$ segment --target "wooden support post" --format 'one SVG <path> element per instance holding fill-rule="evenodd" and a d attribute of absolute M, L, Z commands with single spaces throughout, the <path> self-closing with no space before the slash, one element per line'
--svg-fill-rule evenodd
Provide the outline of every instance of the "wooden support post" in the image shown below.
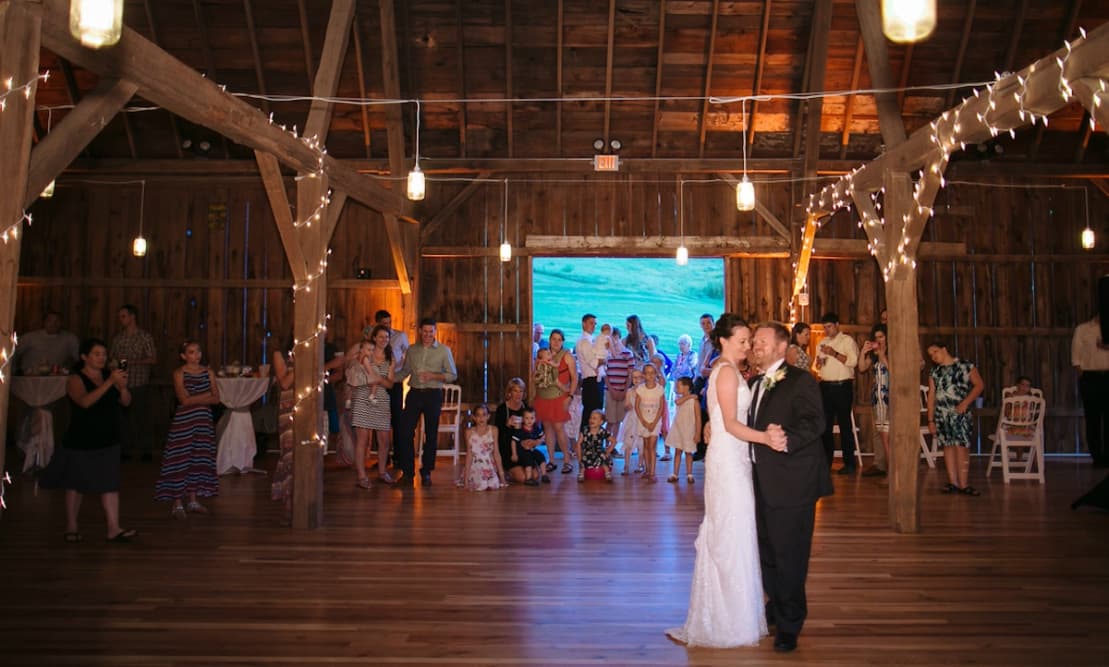
<path fill-rule="evenodd" d="M 33 86 L 29 97 L 16 93 L 5 98 L 6 106 L 0 126 L 0 152 L 4 157 L 0 162 L 0 232 L 6 233 L 6 242 L 0 242 L 0 355 L 10 360 L 13 351 L 9 336 L 14 329 L 25 194 L 31 153 L 35 91 Z M 38 74 L 40 46 L 40 20 L 20 5 L 9 3 L 0 7 L 0 79 L 11 78 L 15 87 L 34 81 Z M 5 445 L 10 387 L 9 381 L 14 368 L 4 369 L 0 360 L 4 378 L 0 383 L 0 476 L 4 470 Z"/>

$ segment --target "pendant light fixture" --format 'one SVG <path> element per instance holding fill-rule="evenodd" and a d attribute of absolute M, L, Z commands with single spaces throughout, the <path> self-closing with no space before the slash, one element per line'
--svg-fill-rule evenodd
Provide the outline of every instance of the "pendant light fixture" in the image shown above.
<path fill-rule="evenodd" d="M 752 211 L 755 207 L 755 190 L 747 175 L 747 153 L 746 149 L 747 141 L 747 134 L 746 99 L 741 104 L 743 120 L 742 142 L 743 158 L 743 174 L 742 179 L 736 188 L 736 202 L 737 210 L 742 211 Z"/>
<path fill-rule="evenodd" d="M 936 26 L 936 0 L 882 0 L 881 6 L 882 12 L 882 24 L 883 32 L 890 41 L 897 43 L 911 43 L 920 41 L 930 36 Z"/>
<path fill-rule="evenodd" d="M 1090 225 L 1088 191 L 1083 187 L 1086 221 L 1086 225 L 1081 234 L 1081 244 L 1084 250 L 1091 250 L 1095 248 L 1096 242 L 1095 234 Z M 1052 209 L 1049 213 L 1053 213 Z"/>
<path fill-rule="evenodd" d="M 145 181 L 141 181 L 140 207 L 139 224 L 139 235 L 133 240 L 132 247 L 132 252 L 134 256 L 140 258 L 145 256 L 147 252 L 147 241 L 143 235 L 143 217 L 145 197 Z"/>
<path fill-rule="evenodd" d="M 502 243 L 500 246 L 499 255 L 501 262 L 509 262 L 512 258 L 512 247 L 507 238 L 507 221 L 508 199 L 508 179 L 504 179 L 504 200 L 502 210 Z"/>
<path fill-rule="evenodd" d="M 71 0 L 70 15 L 70 30 L 72 35 L 88 48 L 97 49 L 114 45 L 120 40 L 122 27 L 122 17 L 124 0 Z"/>
<path fill-rule="evenodd" d="M 425 177 L 419 166 L 419 158 L 420 104 L 417 99 L 416 104 L 415 137 L 415 162 L 414 167 L 409 173 L 407 179 L 407 196 L 412 201 L 420 201 L 424 199 L 425 195 Z"/>
<path fill-rule="evenodd" d="M 684 243 L 684 181 L 679 181 L 679 221 L 680 243 L 676 253 L 676 264 L 680 266 L 684 266 L 688 264 L 689 258 L 688 250 Z"/>

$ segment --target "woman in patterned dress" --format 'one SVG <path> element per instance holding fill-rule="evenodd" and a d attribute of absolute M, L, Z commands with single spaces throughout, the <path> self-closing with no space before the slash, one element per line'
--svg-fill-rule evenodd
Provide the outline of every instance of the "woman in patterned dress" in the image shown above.
<path fill-rule="evenodd" d="M 792 326 L 790 343 L 786 355 L 786 363 L 811 373 L 812 360 L 807 351 L 809 345 L 811 334 L 811 328 L 808 323 L 798 322 Z"/>
<path fill-rule="evenodd" d="M 155 500 L 173 502 L 171 517 L 185 520 L 187 513 L 208 514 L 208 510 L 198 501 L 198 497 L 213 497 L 218 495 L 219 486 L 216 467 L 217 448 L 211 406 L 219 402 L 218 388 L 211 370 L 201 364 L 202 352 L 199 343 L 187 339 L 178 351 L 183 363 L 173 374 L 175 392 L 178 403 L 168 434 L 160 475 L 155 488 Z"/>
<path fill-rule="evenodd" d="M 885 460 L 889 462 L 890 392 L 890 376 L 887 345 L 887 327 L 883 324 L 877 324 L 872 327 L 870 339 L 864 342 L 858 360 L 857 369 L 859 373 L 873 372 L 872 393 L 871 397 L 875 430 L 879 433 L 885 453 Z M 863 476 L 885 475 L 886 473 L 874 465 L 863 472 Z"/>
<path fill-rule="evenodd" d="M 391 416 L 388 390 L 394 386 L 394 368 L 389 329 L 378 324 L 373 328 L 368 339 L 363 341 L 356 356 L 347 372 L 348 384 L 352 386 L 351 401 L 351 416 L 356 435 L 354 466 L 357 486 L 364 489 L 371 488 L 371 482 L 366 474 L 365 465 L 366 450 L 372 432 L 377 444 L 377 461 L 379 476 L 383 482 L 391 484 L 394 480 L 387 471 L 387 460 L 390 446 Z"/>
<path fill-rule="evenodd" d="M 972 422 L 969 410 L 984 388 L 984 383 L 975 365 L 951 356 L 944 342 L 933 342 L 926 349 L 934 364 L 930 374 L 927 411 L 929 431 L 944 450 L 944 460 L 949 482 L 943 489 L 943 493 L 961 493 L 974 496 L 981 495 L 975 488 L 968 485 L 969 467 L 969 450 Z"/>
<path fill-rule="evenodd" d="M 293 424 L 295 401 L 294 379 L 295 380 L 294 368 L 291 358 L 292 343 L 291 339 L 287 352 L 275 350 L 272 357 L 272 365 L 276 384 L 280 390 L 278 421 L 279 447 L 279 457 L 274 473 L 271 489 L 271 496 L 273 500 L 281 501 L 283 505 L 282 525 L 290 525 L 292 514 L 294 441 Z"/>

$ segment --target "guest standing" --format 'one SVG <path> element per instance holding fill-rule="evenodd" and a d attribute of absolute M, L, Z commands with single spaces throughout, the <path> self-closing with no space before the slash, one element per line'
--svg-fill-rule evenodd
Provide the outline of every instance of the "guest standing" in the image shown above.
<path fill-rule="evenodd" d="M 798 321 L 792 328 L 789 346 L 786 353 L 786 363 L 811 373 L 812 361 L 808 351 L 811 335 L 811 327 L 806 323 Z"/>
<path fill-rule="evenodd" d="M 208 514 L 208 510 L 199 502 L 198 497 L 216 497 L 219 490 L 216 465 L 217 449 L 211 406 L 219 403 L 219 394 L 214 375 L 210 369 L 201 365 L 202 353 L 199 343 L 187 339 L 178 351 L 183 365 L 174 371 L 173 377 L 175 393 L 178 403 L 168 434 L 162 461 L 161 472 L 155 488 L 155 499 L 159 501 L 173 501 L 171 517 L 185 520 L 187 513 Z"/>
<path fill-rule="evenodd" d="M 603 354 L 603 350 L 598 350 L 594 340 L 594 332 L 596 328 L 596 316 L 592 314 L 586 314 L 581 318 L 582 332 L 578 339 L 574 350 L 580 369 L 580 380 L 582 407 L 582 415 L 579 430 L 584 430 L 593 411 L 602 409 L 604 399 L 598 379 L 598 369 L 603 360 L 599 353 Z"/>
<path fill-rule="evenodd" d="M 944 460 L 949 482 L 942 490 L 946 493 L 960 493 L 973 496 L 981 495 L 976 489 L 968 484 L 969 470 L 969 450 L 972 427 L 970 409 L 984 388 L 984 383 L 975 365 L 952 356 L 944 342 L 937 341 L 928 346 L 927 351 L 934 364 L 929 380 L 927 414 L 929 431 L 944 450 Z"/>
<path fill-rule="evenodd" d="M 884 461 L 889 461 L 890 395 L 890 374 L 887 347 L 886 324 L 876 324 L 871 331 L 871 338 L 865 342 L 862 348 L 857 367 L 859 373 L 873 372 L 873 378 L 871 399 L 875 431 L 879 433 L 885 457 Z M 875 464 L 863 472 L 862 476 L 885 476 L 887 471 Z"/>
<path fill-rule="evenodd" d="M 458 376 L 451 349 L 436 340 L 437 324 L 433 318 L 423 318 L 419 325 L 420 344 L 410 347 L 405 357 L 405 361 L 398 379 L 409 378 L 409 391 L 404 408 L 402 425 L 398 432 L 395 455 L 397 465 L 404 474 L 399 483 L 410 487 L 414 482 L 415 462 L 414 436 L 418 421 L 423 417 L 425 441 L 423 447 L 420 475 L 422 486 L 432 486 L 431 474 L 435 467 L 437 448 L 439 419 L 443 400 L 442 387 L 446 384 L 453 383 Z"/>
<path fill-rule="evenodd" d="M 834 460 L 835 442 L 833 429 L 838 422 L 843 465 L 838 474 L 845 475 L 854 474 L 857 470 L 855 455 L 855 436 L 852 424 L 852 410 L 854 399 L 854 387 L 853 380 L 858 358 L 858 348 L 853 338 L 840 330 L 837 313 L 828 312 L 823 316 L 822 322 L 826 335 L 817 352 L 816 367 L 820 377 L 820 387 L 826 424 L 823 436 L 823 444 L 829 468 Z"/>
<path fill-rule="evenodd" d="M 551 330 L 549 337 L 549 345 L 552 355 L 552 361 L 557 369 L 557 380 L 554 388 L 538 389 L 534 402 L 537 414 L 546 434 L 549 453 L 548 472 L 553 471 L 556 467 L 554 459 L 556 449 L 563 451 L 563 464 L 561 472 L 566 475 L 573 471 L 568 439 L 564 425 L 570 420 L 569 405 L 577 386 L 577 374 L 573 356 L 564 347 L 564 336 L 562 331 L 556 328 Z"/>
<path fill-rule="evenodd" d="M 54 372 L 62 368 L 71 368 L 79 359 L 79 341 L 76 335 L 62 329 L 61 315 L 56 311 L 48 311 L 45 316 L 42 329 L 31 331 L 21 335 L 12 357 L 12 366 L 17 374 L 30 375 L 44 369 L 48 372 Z"/>
<path fill-rule="evenodd" d="M 692 349 L 692 340 L 690 336 L 686 334 L 681 334 L 678 339 L 679 353 L 671 368 L 668 378 L 671 382 L 675 382 L 684 377 L 693 377 L 699 373 L 699 360 L 698 353 Z"/>
<path fill-rule="evenodd" d="M 1072 341 L 1072 363 L 1079 375 L 1078 381 L 1085 419 L 1087 447 L 1095 467 L 1109 466 L 1109 346 L 1102 341 L 1100 331 L 1100 316 L 1096 315 L 1092 319 L 1077 326 Z"/>
<path fill-rule="evenodd" d="M 403 331 L 392 328 L 392 319 L 389 311 L 382 309 L 375 312 L 375 324 L 386 328 L 389 333 L 389 346 L 392 352 L 392 357 L 394 368 L 394 377 L 398 380 L 402 379 L 400 374 L 410 345 L 407 334 Z M 396 380 L 389 390 L 391 424 L 393 429 L 399 432 L 403 410 L 403 402 L 404 392 L 402 382 Z M 371 332 L 372 328 L 369 332 L 363 331 L 364 337 Z"/>
<path fill-rule="evenodd" d="M 623 342 L 625 347 L 632 352 L 636 369 L 642 369 L 650 360 L 652 352 L 649 348 L 650 340 L 645 331 L 638 315 L 633 314 L 626 317 L 626 327 L 628 332 Z"/>
<path fill-rule="evenodd" d="M 508 486 L 497 443 L 497 428 L 488 424 L 490 415 L 487 405 L 479 404 L 473 410 L 474 426 L 466 431 L 467 456 L 463 478 L 465 488 L 470 491 L 493 490 Z"/>
<path fill-rule="evenodd" d="M 659 371 L 653 364 L 647 364 L 643 369 L 644 382 L 636 388 L 635 411 L 638 421 L 637 428 L 638 434 L 643 440 L 643 457 L 646 479 L 653 484 L 657 480 L 655 475 L 658 438 L 661 430 L 665 406 L 664 389 L 658 381 Z"/>
<path fill-rule="evenodd" d="M 106 368 L 108 357 L 106 342 L 98 339 L 87 339 L 79 347 L 80 362 L 74 374 L 68 377 L 66 387 L 72 410 L 72 420 L 61 447 L 41 475 L 39 483 L 42 488 L 59 488 L 65 490 L 66 530 L 63 538 L 68 544 L 83 541 L 78 528 L 79 509 L 84 494 L 99 494 L 107 525 L 106 537 L 109 542 L 128 543 L 138 534 L 135 530 L 122 528 L 119 521 L 120 453 L 119 433 L 121 406 L 130 405 L 132 398 L 128 385 L 128 372 L 118 368 L 110 372 Z"/>
<path fill-rule="evenodd" d="M 356 436 L 353 467 L 356 474 L 356 485 L 364 489 L 371 488 L 371 483 L 366 473 L 365 459 L 367 447 L 372 437 L 377 444 L 377 461 L 379 478 L 386 483 L 394 483 L 387 470 L 387 460 L 390 447 L 391 417 L 389 389 L 394 385 L 395 376 L 388 328 L 378 324 L 370 333 L 370 339 L 361 343 L 357 356 L 348 368 L 348 382 L 352 387 L 351 402 L 352 422 Z"/>
<path fill-rule="evenodd" d="M 618 328 L 612 329 L 609 357 L 606 363 L 605 400 L 605 414 L 608 427 L 616 437 L 620 438 L 619 429 L 626 416 L 625 400 L 633 364 L 632 354 L 623 345 Z"/>
<path fill-rule="evenodd" d="M 111 358 L 126 366 L 129 390 L 133 399 L 125 411 L 122 437 L 125 450 L 123 459 L 127 460 L 133 455 L 139 455 L 144 462 L 152 461 L 154 422 L 151 416 L 154 411 L 153 397 L 148 386 L 152 369 L 156 361 L 156 353 L 154 341 L 151 335 L 137 326 L 137 307 L 127 304 L 118 309 L 118 317 L 122 330 L 113 340 L 111 346 Z"/>
<path fill-rule="evenodd" d="M 701 431 L 701 416 L 699 402 L 696 396 L 692 394 L 693 380 L 688 376 L 682 376 L 675 382 L 676 402 L 676 409 L 674 421 L 667 439 L 675 449 L 673 470 L 667 481 L 674 484 L 678 481 L 683 452 L 686 463 L 686 473 L 687 483 L 694 483 L 692 470 L 693 456 L 696 451 L 697 434 Z"/>

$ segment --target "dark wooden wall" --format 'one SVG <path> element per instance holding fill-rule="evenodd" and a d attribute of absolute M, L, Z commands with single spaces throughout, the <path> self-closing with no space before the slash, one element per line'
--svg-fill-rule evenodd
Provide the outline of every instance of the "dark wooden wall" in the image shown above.
<path fill-rule="evenodd" d="M 117 330 L 115 314 L 123 302 L 139 306 L 141 323 L 158 340 L 162 380 L 176 364 L 176 347 L 186 336 L 199 339 L 214 364 L 238 360 L 254 366 L 291 330 L 290 276 L 261 185 L 253 180 L 172 182 L 164 179 L 146 183 L 144 225 L 151 252 L 143 261 L 130 256 L 130 240 L 138 231 L 140 186 L 63 182 L 55 198 L 38 202 L 23 247 L 17 326 L 20 332 L 36 328 L 46 307 L 61 310 L 71 331 L 110 338 Z M 1072 327 L 1095 312 L 1096 278 L 1109 272 L 1104 238 L 1095 252 L 1082 251 L 1077 239 L 1086 222 L 1086 195 L 1094 228 L 1109 215 L 1109 201 L 1097 189 L 987 187 L 954 182 L 940 194 L 924 240 L 966 243 L 967 255 L 919 261 L 922 344 L 938 336 L 951 342 L 953 353 L 977 363 L 988 386 L 980 431 L 989 433 L 1001 389 L 1023 373 L 1044 389 L 1050 407 L 1047 425 L 1049 452 L 1078 451 L 1081 409 L 1070 364 Z M 684 229 L 686 236 L 772 237 L 776 232 L 753 214 L 735 212 L 733 189 L 704 175 L 689 176 L 682 187 L 674 174 L 618 176 L 606 182 L 583 176 L 509 175 L 508 223 L 503 218 L 503 183 L 485 183 L 425 239 L 418 271 L 418 316 L 432 315 L 441 322 L 440 338 L 454 349 L 466 401 L 498 400 L 509 377 L 528 374 L 531 315 L 530 254 L 523 250 L 529 235 L 637 237 L 680 234 L 679 191 L 685 208 Z M 350 202 L 337 229 L 329 269 L 330 337 L 341 344 L 353 343 L 376 309 L 389 309 L 397 322 L 405 316 L 380 217 Z M 798 317 L 813 322 L 825 310 L 837 310 L 848 332 L 863 336 L 885 305 L 880 273 L 872 259 L 815 259 L 810 272 L 811 304 Z M 726 261 L 727 307 L 754 319 L 788 319 L 792 268 L 787 258 L 735 256 Z M 786 224 L 795 216 L 796 186 L 783 182 L 759 187 L 759 200 Z M 466 186 L 465 182 L 432 182 L 419 216 L 428 219 Z M 852 213 L 843 211 L 820 231 L 820 238 L 862 238 Z M 501 263 L 494 253 L 505 233 L 517 252 L 511 262 Z M 373 280 L 355 280 L 358 268 L 372 269 Z M 859 403 L 867 403 L 867 383 L 859 382 Z"/>

